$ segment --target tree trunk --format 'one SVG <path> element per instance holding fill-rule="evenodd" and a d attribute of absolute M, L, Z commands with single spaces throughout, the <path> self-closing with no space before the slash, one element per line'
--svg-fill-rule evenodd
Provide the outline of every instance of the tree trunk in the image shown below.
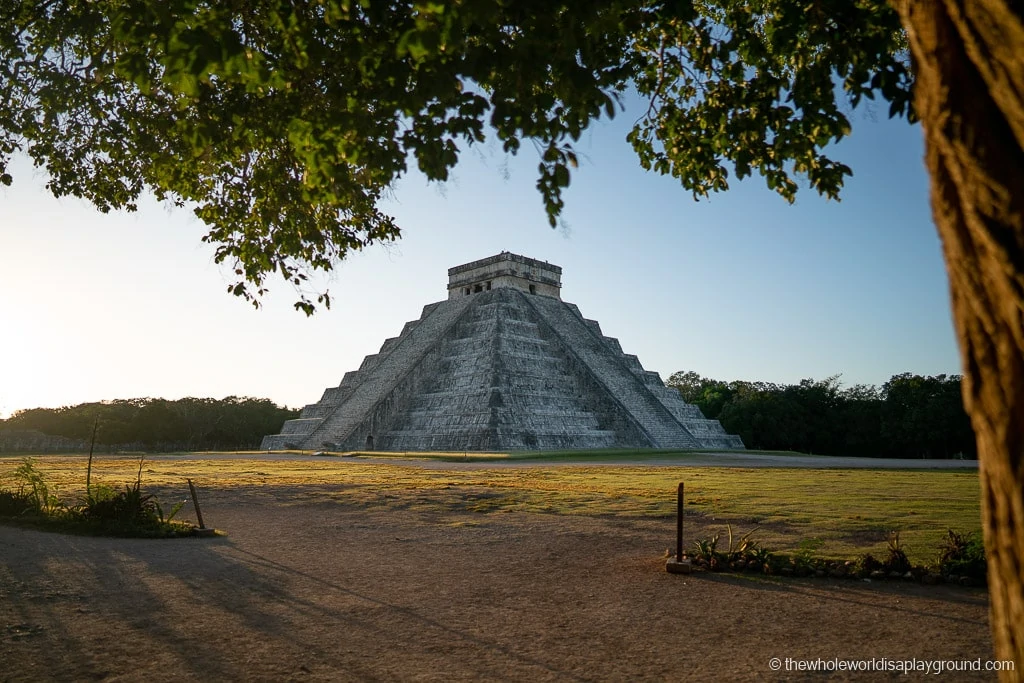
<path fill-rule="evenodd" d="M 915 71 L 915 105 L 924 129 L 934 220 L 941 238 L 950 282 L 953 315 L 964 369 L 963 398 L 977 436 L 984 536 L 988 563 L 991 623 L 996 659 L 1015 661 L 1015 671 L 1001 673 L 1002 681 L 1024 681 L 1024 21 L 1019 0 L 894 0 L 908 34 Z"/>

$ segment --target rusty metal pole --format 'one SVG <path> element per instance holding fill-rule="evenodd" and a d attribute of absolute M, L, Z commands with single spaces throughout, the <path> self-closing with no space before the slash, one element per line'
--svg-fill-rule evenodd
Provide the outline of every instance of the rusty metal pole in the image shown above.
<path fill-rule="evenodd" d="M 678 486 L 677 499 L 677 540 L 676 561 L 681 563 L 683 552 L 683 523 L 684 489 L 684 483 L 680 482 Z"/>
<path fill-rule="evenodd" d="M 199 524 L 199 529 L 204 529 L 206 528 L 204 524 L 195 488 L 191 479 L 187 479 L 188 484 Z"/>

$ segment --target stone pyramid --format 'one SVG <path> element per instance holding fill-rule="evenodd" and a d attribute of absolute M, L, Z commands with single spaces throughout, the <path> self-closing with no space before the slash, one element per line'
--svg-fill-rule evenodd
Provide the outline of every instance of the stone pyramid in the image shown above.
<path fill-rule="evenodd" d="M 449 269 L 448 299 L 425 306 L 419 320 L 407 323 L 399 336 L 386 340 L 377 354 L 366 357 L 358 370 L 346 373 L 340 385 L 326 390 L 319 402 L 305 407 L 299 418 L 285 423 L 280 434 L 264 437 L 262 450 L 494 451 L 617 448 L 680 448 L 743 449 L 741 438 L 726 434 L 717 420 L 707 420 L 696 406 L 685 403 L 676 390 L 665 387 L 658 373 L 645 371 L 635 355 L 624 354 L 617 340 L 603 335 L 598 322 L 585 319 L 575 305 L 560 300 L 561 268 L 509 252 Z"/>

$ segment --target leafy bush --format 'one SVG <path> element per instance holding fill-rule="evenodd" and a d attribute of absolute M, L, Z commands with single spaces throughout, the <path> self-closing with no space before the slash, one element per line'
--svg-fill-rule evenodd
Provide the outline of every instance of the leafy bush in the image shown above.
<path fill-rule="evenodd" d="M 24 496 L 28 502 L 31 511 L 37 514 L 49 514 L 55 512 L 62 506 L 55 493 L 51 492 L 42 474 L 38 471 L 32 458 L 26 456 L 15 470 L 14 475 L 20 482 L 19 494 Z"/>
<path fill-rule="evenodd" d="M 938 561 L 939 572 L 944 576 L 967 576 L 972 582 L 982 583 L 986 581 L 987 569 L 983 538 L 973 533 L 961 535 L 950 529 L 940 548 L 940 555 Z"/>
<path fill-rule="evenodd" d="M 156 519 L 155 507 L 151 496 L 142 494 L 138 487 L 125 485 L 125 491 L 105 493 L 102 495 L 90 497 L 82 508 L 82 513 L 85 518 L 125 524 L 146 524 Z"/>
<path fill-rule="evenodd" d="M 31 495 L 22 490 L 16 491 L 4 490 L 0 490 L 0 516 L 5 516 L 16 517 L 35 510 L 34 501 Z"/>

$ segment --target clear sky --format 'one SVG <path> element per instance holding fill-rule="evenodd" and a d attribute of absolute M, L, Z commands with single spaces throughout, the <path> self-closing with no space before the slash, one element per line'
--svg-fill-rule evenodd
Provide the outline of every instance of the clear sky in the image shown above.
<path fill-rule="evenodd" d="M 895 373 L 960 373 L 940 245 L 930 217 L 920 128 L 862 107 L 850 115 L 855 132 L 833 152 L 853 169 L 841 203 L 826 201 L 805 188 L 790 206 L 755 177 L 698 203 L 673 180 L 643 171 L 624 138 L 638 113 L 631 109 L 588 130 L 580 144 L 581 164 L 567 193 L 563 228 L 549 229 L 535 186 L 537 157 L 529 143 L 517 157 L 507 158 L 493 142 L 466 150 L 451 182 L 433 186 L 414 173 L 400 180 L 388 205 L 405 231 L 400 242 L 351 255 L 327 282 L 334 305 L 310 319 L 292 309 L 296 296 L 286 283 L 274 283 L 261 311 L 225 292 L 231 276 L 212 262 L 213 247 L 199 241 L 206 229 L 190 212 L 145 201 L 137 213 L 101 214 L 77 199 L 55 199 L 44 190 L 44 177 L 23 158 L 13 166 L 14 186 L 0 190 L 0 418 L 18 409 L 134 397 L 257 396 L 296 408 L 316 400 L 430 303 L 446 298 L 447 268 L 507 250 L 563 266 L 563 296 L 665 379 L 676 370 L 694 370 L 708 377 L 789 383 L 841 373 L 844 384 L 881 384 Z"/>

